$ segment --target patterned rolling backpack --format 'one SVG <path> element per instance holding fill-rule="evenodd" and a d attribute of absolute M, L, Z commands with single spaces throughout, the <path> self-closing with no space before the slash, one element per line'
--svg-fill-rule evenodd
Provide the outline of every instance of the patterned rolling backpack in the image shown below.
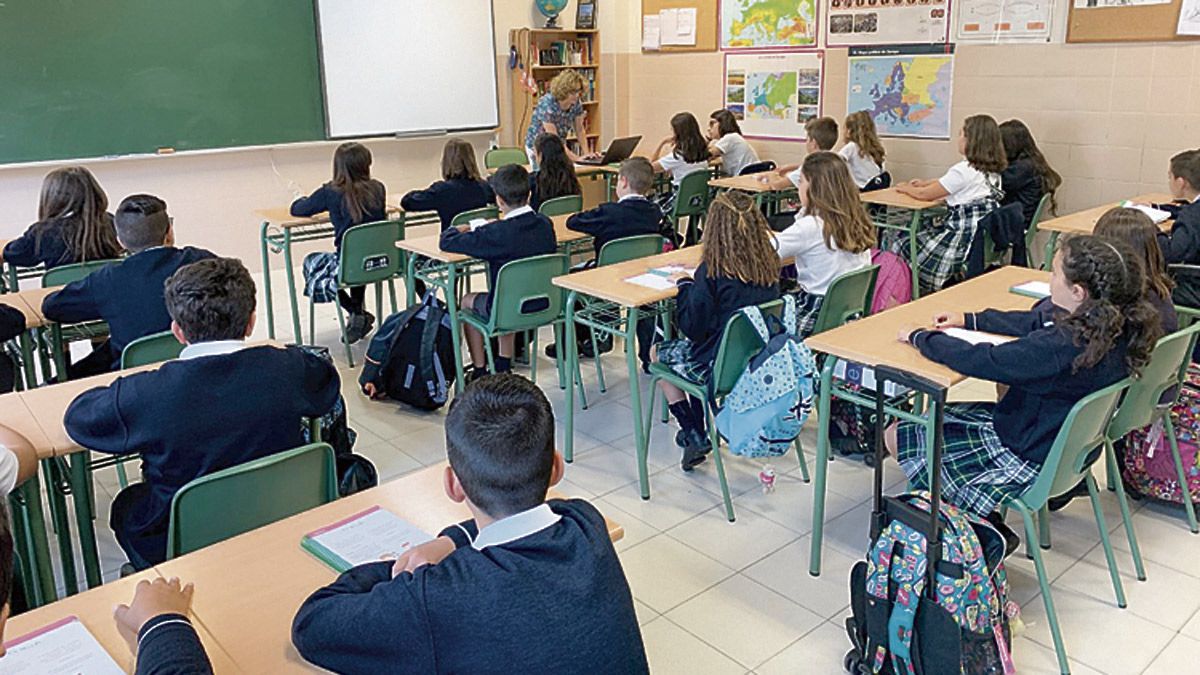
<path fill-rule="evenodd" d="M 1183 504 L 1184 494 L 1180 484 L 1179 473 L 1161 421 L 1152 426 L 1131 432 L 1125 441 L 1121 469 L 1128 488 L 1145 497 L 1175 504 Z M 1200 366 L 1193 364 L 1189 368 L 1177 401 L 1171 413 L 1184 475 L 1188 485 L 1189 499 L 1200 506 Z"/>

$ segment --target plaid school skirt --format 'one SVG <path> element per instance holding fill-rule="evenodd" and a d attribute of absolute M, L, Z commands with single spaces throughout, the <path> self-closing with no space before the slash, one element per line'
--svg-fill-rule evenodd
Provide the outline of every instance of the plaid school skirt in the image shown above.
<path fill-rule="evenodd" d="M 962 205 L 951 206 L 945 219 L 928 227 L 923 227 L 917 231 L 917 259 L 920 291 L 925 294 L 941 290 L 947 282 L 960 273 L 965 266 L 971 245 L 978 229 L 979 221 L 998 206 L 995 200 L 989 197 Z M 905 259 L 909 259 L 908 233 L 894 239 L 893 251 Z"/>
<path fill-rule="evenodd" d="M 808 337 L 812 334 L 825 296 L 811 294 L 801 289 L 796 293 L 797 323 L 798 332 L 801 339 Z"/>
<path fill-rule="evenodd" d="M 988 403 L 947 404 L 943 424 L 943 450 L 941 470 L 942 492 L 944 500 L 980 516 L 986 516 L 1006 499 L 1020 496 L 1032 485 L 1041 467 L 1025 461 L 1002 444 L 993 426 L 994 404 Z M 928 489 L 928 441 L 924 425 L 901 421 L 897 431 L 897 458 L 913 489 Z"/>
<path fill-rule="evenodd" d="M 330 252 L 315 252 L 307 255 L 303 260 L 304 295 L 308 297 L 315 303 L 324 303 L 336 301 L 338 297 L 338 277 L 339 267 L 337 254 Z"/>
<path fill-rule="evenodd" d="M 709 381 L 713 364 L 694 361 L 691 356 L 693 344 L 687 337 L 660 342 L 657 346 L 657 353 L 658 361 L 667 366 L 677 374 L 690 381 L 703 384 Z"/>

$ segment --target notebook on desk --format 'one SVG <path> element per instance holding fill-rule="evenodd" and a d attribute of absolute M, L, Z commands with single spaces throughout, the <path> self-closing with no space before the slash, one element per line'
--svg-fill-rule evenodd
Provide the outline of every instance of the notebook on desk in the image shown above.
<path fill-rule="evenodd" d="M 433 537 L 387 510 L 377 506 L 309 533 L 302 538 L 300 546 L 339 573 L 361 564 L 395 559 L 413 547 L 431 540 Z"/>
<path fill-rule="evenodd" d="M 1048 282 L 1038 281 L 1031 281 L 1010 287 L 1010 292 L 1016 294 L 1025 296 L 1040 300 L 1051 295 L 1050 286 Z"/>
<path fill-rule="evenodd" d="M 642 139 L 641 135 L 630 137 L 614 139 L 603 154 L 597 157 L 585 157 L 577 161 L 578 165 L 600 166 L 622 162 L 630 157 Z"/>
<path fill-rule="evenodd" d="M 7 653 L 0 668 L 4 673 L 23 674 L 73 675 L 86 672 L 90 675 L 123 675 L 124 671 L 101 646 L 89 630 L 74 616 L 68 616 L 54 623 L 5 643 Z"/>

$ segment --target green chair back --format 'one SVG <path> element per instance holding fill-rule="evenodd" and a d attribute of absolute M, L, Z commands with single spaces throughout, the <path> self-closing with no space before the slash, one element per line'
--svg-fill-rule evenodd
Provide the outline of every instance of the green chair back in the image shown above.
<path fill-rule="evenodd" d="M 823 300 L 814 324 L 813 335 L 844 325 L 849 320 L 869 315 L 873 298 L 873 293 L 879 268 L 879 265 L 869 265 L 860 269 L 842 274 L 833 280 Z"/>
<path fill-rule="evenodd" d="M 731 391 L 751 360 L 764 346 L 760 337 L 743 313 L 737 311 L 729 320 L 725 326 L 714 363 L 710 385 L 713 398 L 723 397 Z M 764 317 L 782 316 L 783 300 L 775 300 L 758 306 Z"/>
<path fill-rule="evenodd" d="M 1026 249 L 1027 255 L 1031 255 L 1033 250 L 1034 241 L 1038 232 L 1038 225 L 1043 218 L 1050 202 L 1051 194 L 1044 194 L 1041 198 L 1026 231 L 1025 237 Z"/>
<path fill-rule="evenodd" d="M 495 206 L 487 206 L 462 212 L 456 215 L 452 218 L 451 225 L 453 227 L 466 224 L 473 220 L 479 219 L 492 220 L 499 218 L 499 209 Z"/>
<path fill-rule="evenodd" d="M 710 193 L 708 183 L 711 176 L 711 170 L 707 168 L 691 172 L 684 176 L 677 190 L 677 194 L 672 212 L 672 222 L 677 222 L 680 218 L 692 216 L 702 216 L 706 213 L 709 202 Z"/>
<path fill-rule="evenodd" d="M 665 240 L 662 236 L 650 234 L 625 237 L 607 242 L 600 250 L 596 263 L 599 267 L 651 256 L 662 252 Z"/>
<path fill-rule="evenodd" d="M 338 273 L 340 286 L 359 286 L 386 280 L 398 276 L 402 271 L 402 254 L 395 244 L 403 238 L 404 220 L 400 219 L 381 221 L 354 226 L 344 233 L 339 254 L 339 268 Z"/>
<path fill-rule="evenodd" d="M 1039 510 L 1050 497 L 1062 494 L 1079 484 L 1094 461 L 1100 456 L 1105 440 L 1105 435 L 1121 396 L 1129 386 L 1131 380 L 1127 378 L 1084 397 L 1074 405 L 1057 435 L 1048 456 L 1032 486 L 1021 496 L 1021 500 L 1032 510 Z"/>
<path fill-rule="evenodd" d="M 333 449 L 325 443 L 316 443 L 281 452 L 219 471 L 193 480 L 178 491 L 171 501 L 167 556 L 174 558 L 337 499 L 337 482 Z"/>
<path fill-rule="evenodd" d="M 1133 430 L 1147 426 L 1154 422 L 1161 407 L 1159 402 L 1164 392 L 1178 385 L 1184 381 L 1194 345 L 1200 332 L 1200 324 L 1195 324 L 1190 327 L 1165 336 L 1159 340 L 1153 352 L 1150 363 L 1145 366 L 1140 377 L 1133 379 L 1108 429 L 1108 437 L 1113 440 L 1120 439 Z"/>
<path fill-rule="evenodd" d="M 170 330 L 138 338 L 126 345 L 121 354 L 120 367 L 124 369 L 176 359 L 184 347 Z"/>
<path fill-rule="evenodd" d="M 563 290 L 552 284 L 552 278 L 564 275 L 568 272 L 569 259 L 564 254 L 547 254 L 509 262 L 502 267 L 497 276 L 496 286 L 492 291 L 493 305 L 489 320 L 492 334 L 513 332 L 532 329 L 551 323 L 560 317 L 563 309 Z M 523 311 L 526 302 L 539 299 L 547 299 L 547 308 L 535 311 Z"/>
<path fill-rule="evenodd" d="M 567 195 L 550 199 L 542 202 L 538 210 L 539 213 L 550 217 L 575 213 L 582 211 L 583 207 L 582 195 Z"/>
<path fill-rule="evenodd" d="M 84 278 L 95 271 L 110 264 L 120 262 L 120 259 L 106 259 L 60 266 L 46 271 L 41 279 L 41 288 L 47 288 L 65 285 Z"/>
<path fill-rule="evenodd" d="M 523 148 L 516 148 L 506 147 L 504 148 L 494 148 L 490 149 L 485 153 L 484 162 L 486 169 L 492 169 L 501 167 L 506 165 L 517 164 L 524 166 L 529 166 L 528 156 Z"/>

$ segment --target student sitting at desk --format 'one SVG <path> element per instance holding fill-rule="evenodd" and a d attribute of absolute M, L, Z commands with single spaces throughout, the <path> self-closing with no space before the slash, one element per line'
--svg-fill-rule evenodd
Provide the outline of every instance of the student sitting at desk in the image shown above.
<path fill-rule="evenodd" d="M 355 567 L 309 597 L 299 609 L 292 626 L 292 641 L 305 660 L 338 673 L 480 673 L 484 672 L 569 673 L 594 672 L 645 673 L 649 670 L 629 588 L 602 515 L 590 503 L 579 499 L 546 501 L 547 490 L 563 476 L 563 460 L 554 448 L 554 416 L 549 402 L 537 385 L 516 375 L 487 376 L 471 384 L 452 404 L 445 422 L 448 466 L 445 473 L 445 492 L 455 502 L 465 502 L 474 518 L 445 528 L 436 539 L 407 551 L 395 562 L 371 563 Z"/>
<path fill-rule="evenodd" d="M 151 195 L 140 194 L 128 197 L 121 202 L 114 219 L 119 242 L 131 254 L 123 260 L 106 266 L 46 297 L 42 306 L 43 313 L 49 320 L 64 323 L 104 320 L 109 324 L 110 337 L 83 360 L 68 366 L 68 379 L 76 379 L 119 368 L 122 350 L 135 339 L 168 330 L 172 324 L 163 299 L 163 284 L 179 267 L 215 256 L 209 251 L 192 247 L 176 248 L 172 220 L 168 215 L 165 202 Z"/>
<path fill-rule="evenodd" d="M 427 189 L 410 191 L 401 199 L 401 207 L 408 212 L 436 211 L 439 217 L 442 231 L 449 228 L 454 217 L 462 212 L 485 207 L 494 200 L 492 189 L 481 176 L 473 146 L 461 138 L 451 138 L 444 146 L 441 161 L 441 180 L 433 183 Z"/>
<path fill-rule="evenodd" d="M 673 209 L 678 190 L 684 177 L 693 172 L 707 169 L 709 156 L 708 145 L 700 131 L 699 123 L 691 113 L 681 112 L 673 116 L 670 121 L 672 134 L 661 141 L 652 156 L 656 158 L 652 164 L 655 171 L 668 173 L 671 177 L 671 188 L 661 194 L 657 201 L 663 213 L 670 213 Z"/>
<path fill-rule="evenodd" d="M 1038 147 L 1028 127 L 1021 120 L 1013 119 L 1001 123 L 999 127 L 1008 165 L 1001 174 L 1003 194 L 1000 204 L 1020 203 L 1027 228 L 1032 221 L 1042 197 L 1049 194 L 1047 213 L 1052 215 L 1057 209 L 1055 193 L 1062 183 L 1062 178 L 1049 164 Z"/>
<path fill-rule="evenodd" d="M 1146 365 L 1161 331 L 1159 316 L 1144 297 L 1145 278 L 1137 255 L 1124 243 L 1087 235 L 1066 238 L 1053 260 L 1050 297 L 1066 316 L 1049 321 L 1038 311 L 945 312 L 934 317 L 934 328 L 903 328 L 897 338 L 915 346 L 923 356 L 965 375 L 1008 385 L 1009 389 L 998 403 L 957 403 L 946 406 L 943 428 L 944 447 L 941 470 L 943 498 L 1000 526 L 1003 522 L 993 510 L 1006 499 L 1021 495 L 1033 484 L 1069 411 L 1083 397 L 1139 371 Z M 923 423 L 903 422 L 890 426 L 885 433 L 885 443 L 916 490 L 927 486 L 927 450 L 929 441 Z M 972 343 L 945 334 L 941 329 L 959 327 L 1017 337 L 1004 344 Z"/>
<path fill-rule="evenodd" d="M 7 244 L 3 254 L 5 261 L 12 265 L 22 267 L 35 267 L 41 264 L 47 269 L 70 264 L 116 258 L 122 252 L 114 231 L 112 216 L 107 213 L 108 199 L 93 175 L 85 167 L 65 167 L 49 172 L 43 182 L 38 213 L 38 221 L 29 227 L 23 235 Z"/>
<path fill-rule="evenodd" d="M 297 198 L 290 207 L 291 216 L 308 217 L 327 212 L 334 228 L 335 250 L 340 251 L 344 233 L 355 225 L 386 220 L 386 188 L 381 182 L 372 178 L 370 170 L 372 159 L 370 151 L 360 143 L 348 142 L 340 145 L 335 152 L 333 166 L 333 180 L 321 187 L 310 196 Z M 364 309 L 365 286 L 354 287 L 348 291 L 336 289 L 338 272 L 338 258 L 336 253 L 321 252 L 309 254 L 304 261 L 305 293 L 316 302 L 327 302 L 335 298 L 350 315 L 346 329 L 346 338 L 351 344 L 360 340 L 373 329 L 375 317 Z"/>
<path fill-rule="evenodd" d="M 545 133 L 538 136 L 534 148 L 538 169 L 530 175 L 530 193 L 529 204 L 536 212 L 544 202 L 560 197 L 582 194 L 582 188 L 575 171 L 574 165 L 567 154 L 564 141 L 557 135 Z"/>
<path fill-rule="evenodd" d="M 458 253 L 481 259 L 487 263 L 490 292 L 464 294 L 459 306 L 485 318 L 489 316 L 495 301 L 496 281 L 500 270 L 506 263 L 533 256 L 554 253 L 557 249 L 557 241 L 552 220 L 529 207 L 529 174 L 521 165 L 509 165 L 500 168 L 493 177 L 492 183 L 502 218 L 474 228 L 467 224 L 446 230 L 441 234 L 440 247 L 443 251 Z M 488 374 L 482 334 L 470 325 L 463 324 L 473 365 L 468 382 Z M 513 333 L 500 337 L 495 363 L 496 372 L 510 371 L 515 339 Z"/>
<path fill-rule="evenodd" d="M 1181 152 L 1171 158 L 1169 170 L 1169 185 L 1171 194 L 1175 201 L 1168 204 L 1155 204 L 1152 206 L 1170 212 L 1174 220 L 1170 233 L 1159 233 L 1158 240 L 1168 265 L 1177 264 L 1200 265 L 1200 149 Z M 1200 275 L 1190 272 L 1176 276 L 1178 284 L 1174 296 L 1175 303 L 1193 307 L 1200 307 Z"/>
<path fill-rule="evenodd" d="M 721 173 L 726 176 L 738 176 L 745 167 L 759 162 L 759 158 L 755 150 L 744 138 L 736 117 L 726 109 L 721 109 L 711 113 L 708 127 L 709 153 L 714 158 L 721 158 Z"/>
<path fill-rule="evenodd" d="M 885 175 L 884 166 L 886 152 L 877 134 L 875 122 L 868 111 L 863 110 L 849 114 L 845 119 L 845 143 L 837 154 L 846 161 L 852 177 L 858 189 L 865 192 L 890 187 L 890 176 Z"/>
<path fill-rule="evenodd" d="M 134 483 L 118 493 L 112 503 L 110 525 L 134 569 L 144 569 L 165 560 L 170 502 L 176 491 L 195 478 L 303 444 L 303 418 L 319 417 L 333 408 L 339 394 L 339 377 L 334 367 L 317 356 L 292 348 L 283 349 L 268 345 L 248 347 L 243 340 L 252 333 L 255 317 L 255 285 L 245 267 L 236 259 L 215 258 L 183 267 L 165 282 L 165 298 L 175 336 L 186 345 L 178 360 L 165 363 L 159 369 L 116 379 L 112 384 L 83 392 L 68 408 L 65 418 L 66 431 L 81 447 L 108 454 L 141 454 L 144 482 Z"/>

